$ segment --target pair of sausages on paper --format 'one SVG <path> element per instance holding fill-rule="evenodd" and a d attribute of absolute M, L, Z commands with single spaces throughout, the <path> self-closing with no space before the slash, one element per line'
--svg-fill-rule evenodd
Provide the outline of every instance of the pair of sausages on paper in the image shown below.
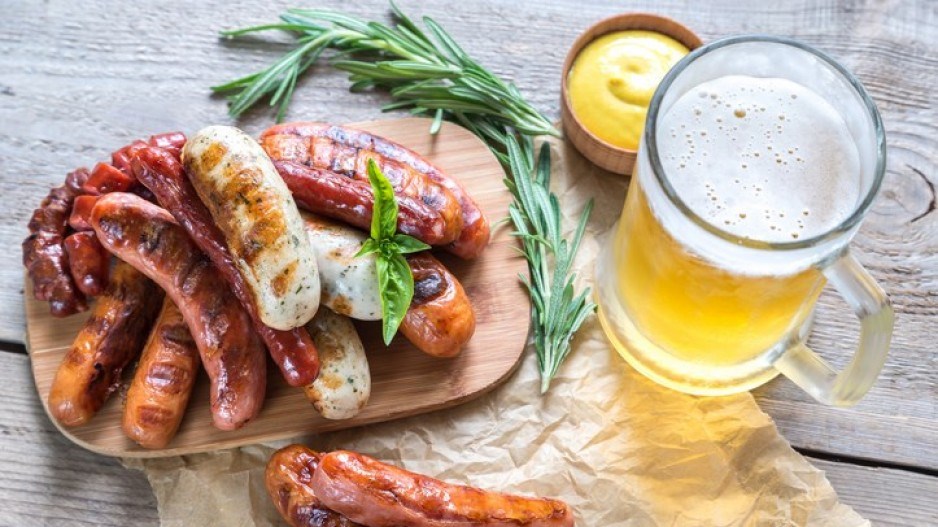
<path fill-rule="evenodd" d="M 110 250 L 158 282 L 180 306 L 191 328 L 195 326 L 204 362 L 212 380 L 213 415 L 219 428 L 237 428 L 258 411 L 263 395 L 263 361 L 258 359 L 258 342 L 249 332 L 219 332 L 219 326 L 249 328 L 224 284 L 203 271 L 208 263 L 198 249 L 205 252 L 230 283 L 291 385 L 307 385 L 312 367 L 303 363 L 302 345 L 309 339 L 304 330 L 282 330 L 305 317 L 319 284 L 294 278 L 296 268 L 310 265 L 311 258 L 290 258 L 306 237 L 295 235 L 298 216 L 277 211 L 296 209 L 286 190 L 274 188 L 263 192 L 268 174 L 256 173 L 257 145 L 250 138 L 231 128 L 211 127 L 187 143 L 190 178 L 209 177 L 209 189 L 200 202 L 172 152 L 150 147 L 138 149 L 131 160 L 134 174 L 176 218 L 181 229 L 166 211 L 126 193 L 103 196 L 95 206 L 93 223 L 98 236 Z M 430 255 L 414 255 L 410 261 L 415 276 L 417 295 L 401 331 L 429 354 L 454 355 L 470 336 L 475 325 L 470 304 L 457 281 Z M 324 280 L 323 303 L 357 318 L 380 318 L 375 285 L 370 305 L 366 298 L 350 296 L 348 283 L 361 288 L 367 275 L 367 262 L 348 263 L 365 237 L 357 231 L 319 219 L 306 218 L 310 236 L 332 249 L 317 255 L 338 275 L 358 270 L 360 281 Z M 249 292 L 251 284 L 263 288 L 267 283 L 281 286 L 265 289 L 284 294 L 278 303 Z M 260 248 L 249 241 L 279 232 L 287 232 L 291 243 L 270 243 Z M 256 221 L 244 237 L 244 224 L 270 215 L 272 205 L 279 227 Z M 253 283 L 237 277 L 255 269 L 249 263 L 259 266 Z M 474 228 L 488 239 L 487 225 L 482 217 L 484 229 Z M 232 196 L 238 196 L 231 211 Z M 281 180 L 273 173 L 274 185 Z M 267 320 L 279 327 L 272 329 Z"/>

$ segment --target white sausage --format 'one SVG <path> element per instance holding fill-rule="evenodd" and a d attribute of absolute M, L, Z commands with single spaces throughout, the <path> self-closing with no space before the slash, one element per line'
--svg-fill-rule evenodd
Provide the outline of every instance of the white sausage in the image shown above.
<path fill-rule="evenodd" d="M 201 130 L 187 142 L 182 152 L 182 158 L 188 175 L 197 193 L 209 210 L 214 221 L 223 234 L 230 253 L 254 300 L 261 320 L 273 329 L 288 330 L 303 325 L 314 316 L 319 305 L 320 287 L 317 265 L 297 207 L 291 194 L 270 160 L 258 143 L 237 128 L 225 126 L 210 126 Z"/>
<path fill-rule="evenodd" d="M 321 366 L 318 378 L 311 384 L 304 388 L 306 395 L 318 412 L 327 419 L 346 419 L 355 416 L 366 404 L 370 395 L 371 383 L 369 365 L 357 330 L 349 319 L 323 307 L 306 326 L 318 350 Z"/>
<path fill-rule="evenodd" d="M 339 314 L 360 320 L 380 320 L 382 315 L 375 259 L 375 254 L 355 258 L 355 256 L 368 236 L 357 229 L 304 212 L 302 216 L 316 257 L 320 274 L 321 288 L 321 303 Z"/>

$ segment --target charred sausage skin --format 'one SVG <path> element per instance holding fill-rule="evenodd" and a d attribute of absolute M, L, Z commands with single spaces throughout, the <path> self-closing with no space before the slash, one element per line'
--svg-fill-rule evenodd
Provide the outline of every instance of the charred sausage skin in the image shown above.
<path fill-rule="evenodd" d="M 63 359 L 53 380 L 48 400 L 50 413 L 63 426 L 78 426 L 87 423 L 103 405 L 106 400 L 119 386 L 122 371 L 140 352 L 151 325 L 159 310 L 163 293 L 156 284 L 128 264 L 118 261 L 115 266 L 107 289 L 97 300 L 91 314 Z"/>
<path fill-rule="evenodd" d="M 261 143 L 275 161 L 288 161 L 338 174 L 368 184 L 367 166 L 369 160 L 374 160 L 392 185 L 398 197 L 407 197 L 422 202 L 439 216 L 444 224 L 445 238 L 457 243 L 466 227 L 464 209 L 459 197 L 466 194 L 459 185 L 421 158 L 418 154 L 390 141 L 356 129 L 322 123 L 289 123 L 272 126 L 261 135 Z M 469 230 L 474 230 L 479 226 L 470 223 Z"/>
<path fill-rule="evenodd" d="M 92 212 L 92 225 L 103 246 L 110 252 L 133 266 L 159 284 L 179 308 L 199 348 L 200 355 L 211 382 L 211 408 L 215 427 L 224 430 L 237 429 L 256 416 L 262 406 L 266 385 L 266 365 L 262 344 L 251 326 L 249 318 L 217 270 L 167 211 L 132 194 L 112 193 L 101 197 Z"/>
<path fill-rule="evenodd" d="M 145 148 L 136 152 L 131 162 L 136 178 L 155 195 L 161 206 L 171 212 L 193 241 L 211 260 L 251 318 L 253 325 L 289 385 L 299 387 L 311 383 L 318 375 L 319 361 L 315 346 L 307 330 L 302 327 L 287 331 L 273 329 L 262 322 L 256 309 L 253 299 L 225 243 L 223 235 L 214 222 L 207 208 L 201 201 L 186 175 L 179 159 L 170 152 L 157 148 Z"/>
<path fill-rule="evenodd" d="M 145 345 L 127 395 L 122 421 L 122 428 L 128 437 L 145 448 L 154 449 L 164 448 L 176 434 L 182 419 L 199 372 L 200 360 L 197 346 L 179 310 L 171 299 L 165 297 L 162 308 Z"/>

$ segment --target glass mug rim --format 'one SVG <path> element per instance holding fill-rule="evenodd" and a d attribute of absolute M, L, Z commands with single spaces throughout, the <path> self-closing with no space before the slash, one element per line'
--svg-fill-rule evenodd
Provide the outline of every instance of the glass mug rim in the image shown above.
<path fill-rule="evenodd" d="M 789 38 L 766 35 L 743 35 L 729 37 L 714 41 L 696 49 L 679 61 L 665 76 L 654 93 L 649 106 L 643 138 L 653 174 L 671 203 L 686 217 L 708 232 L 734 244 L 761 250 L 795 250 L 813 247 L 838 237 L 854 228 L 863 218 L 870 207 L 880 188 L 885 174 L 886 156 L 885 132 L 879 112 L 865 88 L 853 74 L 826 53 L 810 46 Z M 657 144 L 658 115 L 665 94 L 673 83 L 689 65 L 699 58 L 714 51 L 730 46 L 749 42 L 762 42 L 793 47 L 812 54 L 833 68 L 855 91 L 862 101 L 873 124 L 877 148 L 877 158 L 872 182 L 863 199 L 851 214 L 836 226 L 820 234 L 802 240 L 779 242 L 766 242 L 741 237 L 717 227 L 693 211 L 677 193 L 667 176 L 660 159 Z"/>

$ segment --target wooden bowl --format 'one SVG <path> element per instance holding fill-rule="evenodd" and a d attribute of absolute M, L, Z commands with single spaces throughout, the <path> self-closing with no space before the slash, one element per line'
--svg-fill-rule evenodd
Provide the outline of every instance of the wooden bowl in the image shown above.
<path fill-rule="evenodd" d="M 691 50 L 701 46 L 702 42 L 696 34 L 683 25 L 667 17 L 645 13 L 627 13 L 611 16 L 595 24 L 577 38 L 566 57 L 562 71 L 561 96 L 561 111 L 564 134 L 573 144 L 577 150 L 593 163 L 606 170 L 620 174 L 631 174 L 637 154 L 636 150 L 619 147 L 611 144 L 596 136 L 579 121 L 572 109 L 568 94 L 568 78 L 570 70 L 576 58 L 583 49 L 596 38 L 612 32 L 624 30 L 644 30 L 653 31 L 673 38 Z"/>

